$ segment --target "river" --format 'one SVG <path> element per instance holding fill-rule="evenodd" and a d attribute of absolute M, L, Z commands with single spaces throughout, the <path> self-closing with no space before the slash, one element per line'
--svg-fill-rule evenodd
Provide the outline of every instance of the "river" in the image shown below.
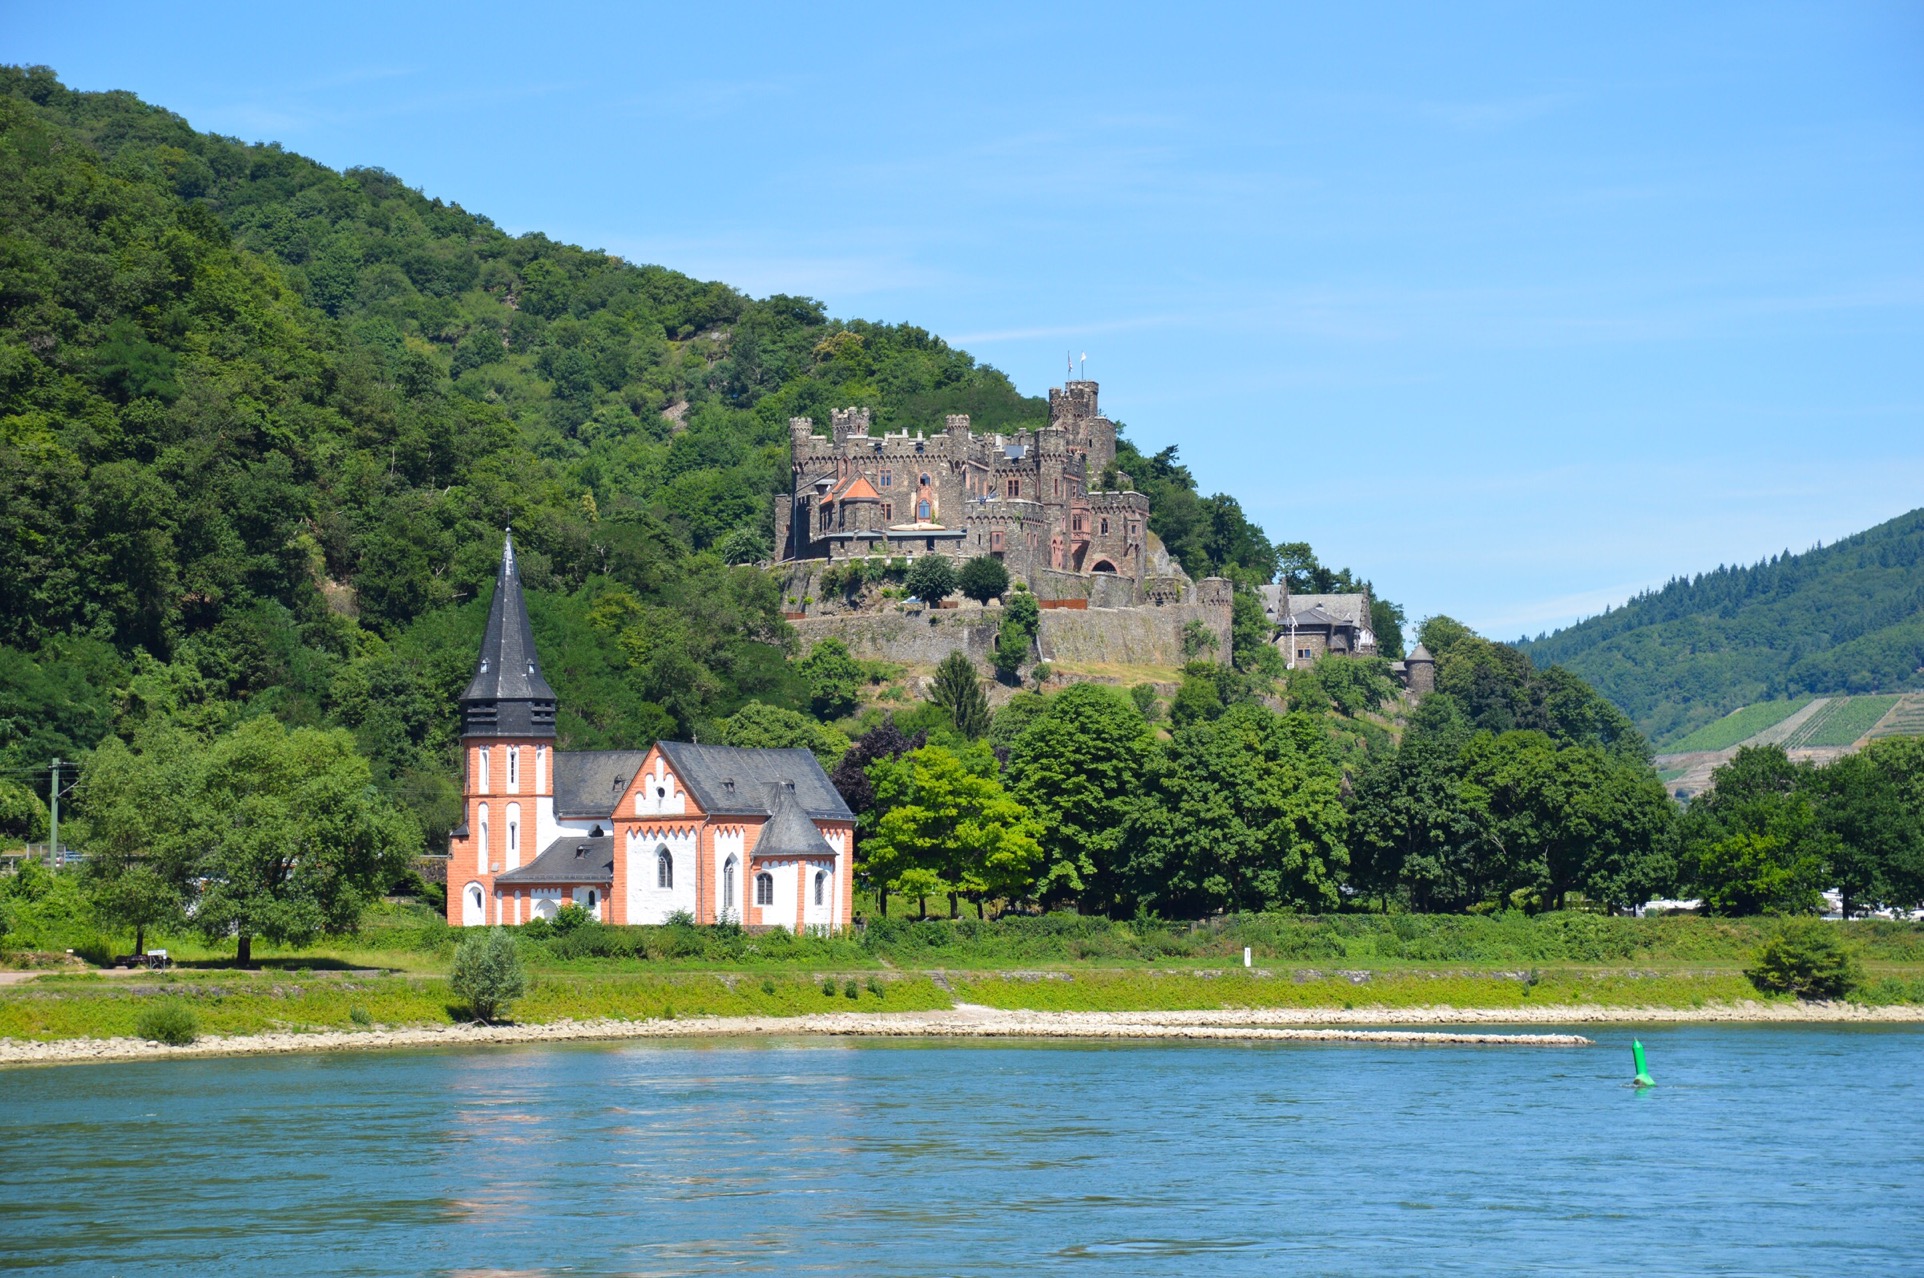
<path fill-rule="evenodd" d="M 777 1040 L 550 1046 L 134 1063 L 0 1071 L 0 1266 L 52 1273 L 329 1275 L 798 1273 L 1005 1274 L 1033 1271 L 1168 1275 L 1317 1273 L 1891 1274 L 1924 1272 L 1924 1029 L 1717 1025 L 1640 1029 L 1657 1088 L 1630 1089 L 1629 1028 L 1589 1029 L 1599 1046 L 1566 1050 L 1358 1045 Z"/>

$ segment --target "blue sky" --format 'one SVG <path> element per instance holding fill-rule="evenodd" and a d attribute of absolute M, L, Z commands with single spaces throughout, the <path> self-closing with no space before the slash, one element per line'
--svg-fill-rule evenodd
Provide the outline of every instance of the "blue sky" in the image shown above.
<path fill-rule="evenodd" d="M 539 6 L 6 4 L 0 8 L 0 59 L 51 64 L 76 88 L 127 88 L 219 133 L 278 142 L 334 166 L 377 165 L 499 222 L 765 292 L 813 294 L 835 314 L 923 324 L 1041 393 L 1083 351 L 1110 412 L 1146 450 L 1176 443 L 1206 490 L 1231 491 L 1275 539 L 1309 540 L 1328 563 L 1352 565 L 1416 617 L 1447 611 L 1501 638 L 1565 623 L 1673 575 L 1830 540 L 1924 504 L 1924 6 L 1891 4 L 1303 6 Z"/>

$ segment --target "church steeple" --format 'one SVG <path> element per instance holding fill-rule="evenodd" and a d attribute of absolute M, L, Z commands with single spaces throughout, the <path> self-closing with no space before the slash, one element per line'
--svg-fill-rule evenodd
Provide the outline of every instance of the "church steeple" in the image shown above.
<path fill-rule="evenodd" d="M 460 698 L 464 737 L 552 737 L 555 731 L 556 695 L 541 673 L 509 532 L 506 536 L 485 635 L 473 678 Z"/>

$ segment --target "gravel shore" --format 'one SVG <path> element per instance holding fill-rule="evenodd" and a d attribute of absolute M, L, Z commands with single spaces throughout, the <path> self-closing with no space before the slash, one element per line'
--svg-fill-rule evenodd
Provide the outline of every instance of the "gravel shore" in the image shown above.
<path fill-rule="evenodd" d="M 0 1065 L 60 1064 L 147 1059 L 547 1042 L 713 1037 L 944 1037 L 955 1038 L 1273 1040 L 1551 1047 L 1586 1046 L 1592 1041 L 1574 1033 L 1497 1033 L 1484 1029 L 1435 1029 L 1402 1027 L 1558 1025 L 1620 1023 L 1785 1022 L 1924 1023 L 1924 1007 L 1869 1008 L 1843 1003 L 1782 1004 L 1749 1002 L 1691 1009 L 1575 1006 L 1520 1009 L 1282 1009 L 1143 1012 L 1047 1012 L 1007 1011 L 966 1004 L 944 1011 L 885 1013 L 832 1013 L 789 1018 L 751 1017 L 634 1021 L 564 1021 L 536 1025 L 452 1026 L 211 1036 L 187 1047 L 169 1047 L 132 1038 L 35 1041 L 0 1040 Z"/>

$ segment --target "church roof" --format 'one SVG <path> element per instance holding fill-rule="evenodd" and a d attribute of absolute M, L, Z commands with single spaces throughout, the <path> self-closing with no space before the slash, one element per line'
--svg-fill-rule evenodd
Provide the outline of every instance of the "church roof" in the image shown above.
<path fill-rule="evenodd" d="M 555 693 L 542 674 L 523 595 L 510 532 L 506 535 L 486 628 L 473 678 L 459 699 L 465 707 L 468 703 L 532 702 L 554 703 Z"/>
<path fill-rule="evenodd" d="M 556 816 L 564 818 L 606 818 L 611 816 L 620 797 L 646 757 L 647 750 L 608 750 L 604 751 L 556 752 L 553 757 L 553 782 Z"/>
<path fill-rule="evenodd" d="M 796 805 L 810 818 L 850 821 L 855 817 L 827 777 L 813 754 L 805 748 L 759 748 L 703 745 L 666 741 L 658 743 L 671 768 L 706 814 L 769 815 L 775 811 L 769 787 L 792 791 Z"/>
<path fill-rule="evenodd" d="M 768 787 L 768 801 L 773 810 L 769 820 L 762 829 L 753 849 L 755 857 L 816 856 L 833 856 L 834 852 L 812 820 L 803 811 L 794 794 L 782 785 Z"/>
<path fill-rule="evenodd" d="M 562 883 L 605 884 L 612 883 L 615 840 L 612 836 L 588 837 L 574 835 L 557 838 L 529 864 L 497 876 L 496 882 L 549 884 Z"/>

